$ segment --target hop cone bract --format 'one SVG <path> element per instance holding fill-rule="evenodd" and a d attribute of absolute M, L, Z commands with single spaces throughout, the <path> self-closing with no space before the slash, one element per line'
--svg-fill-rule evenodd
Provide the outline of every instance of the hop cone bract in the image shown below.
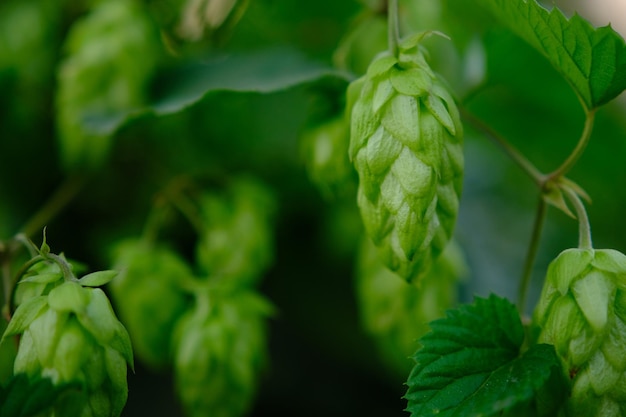
<path fill-rule="evenodd" d="M 425 276 L 434 260 L 443 250 L 452 234 L 457 216 L 463 175 L 462 128 L 456 104 L 440 77 L 432 71 L 419 44 L 425 34 L 420 34 L 400 44 L 398 57 L 387 53 L 381 54 L 373 61 L 364 77 L 354 82 L 350 90 L 359 90 L 358 97 L 352 106 L 350 156 L 359 175 L 358 203 L 367 233 L 379 249 L 385 265 L 407 280 L 417 280 Z"/>
<path fill-rule="evenodd" d="M 626 415 L 626 256 L 614 250 L 570 249 L 563 252 L 550 264 L 541 297 L 533 317 L 540 330 L 538 343 L 554 344 L 557 353 L 562 359 L 566 370 L 572 380 L 572 393 L 564 411 L 565 415 L 573 417 L 609 417 Z"/>
<path fill-rule="evenodd" d="M 97 288 L 82 287 L 79 282 L 67 281 L 50 290 L 49 294 L 32 297 L 18 306 L 3 337 L 21 334 L 17 356 L 14 365 L 15 374 L 23 373 L 32 378 L 50 378 L 54 384 L 78 383 L 82 386 L 85 402 L 80 417 L 112 417 L 119 416 L 126 402 L 128 393 L 126 377 L 128 364 L 133 365 L 132 349 L 127 331 L 117 319 L 104 292 Z M 61 410 L 56 410 L 54 415 L 67 415 Z"/>

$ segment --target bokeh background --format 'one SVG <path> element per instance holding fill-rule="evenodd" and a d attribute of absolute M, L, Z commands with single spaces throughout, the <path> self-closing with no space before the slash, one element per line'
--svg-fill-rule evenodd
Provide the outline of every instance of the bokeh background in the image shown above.
<path fill-rule="evenodd" d="M 276 192 L 278 203 L 274 262 L 259 288 L 279 311 L 269 324 L 269 367 L 260 380 L 258 397 L 251 416 L 402 416 L 406 377 L 389 369 L 371 337 L 362 329 L 355 293 L 355 256 L 362 228 L 352 198 L 325 196 L 309 179 L 300 141 L 302 132 L 324 115 L 339 114 L 347 79 L 359 75 L 356 63 L 345 78 L 331 77 L 267 93 L 215 91 L 181 111 L 161 117 L 145 113 L 121 125 L 114 135 L 112 149 L 105 164 L 90 174 L 88 182 L 46 225 L 50 245 L 97 270 L 110 267 L 110 247 L 120 239 L 140 234 L 154 197 L 170 179 L 183 175 L 223 176 L 243 172 L 261 179 Z M 453 40 L 429 40 L 434 69 L 445 76 L 470 111 L 489 123 L 545 172 L 556 168 L 574 146 L 583 125 L 581 106 L 567 85 L 541 56 L 493 20 L 487 13 L 461 0 L 402 0 L 403 31 L 437 29 L 449 34 Z M 88 1 L 4 0 L 0 5 L 0 240 L 9 239 L 26 225 L 69 176 L 59 144 L 56 100 L 59 64 L 67 55 L 65 40 L 74 23 L 94 6 Z M 515 300 L 538 195 L 530 179 L 490 141 L 468 127 L 466 134 L 466 175 L 456 237 L 465 254 L 470 272 L 458 289 L 461 303 L 493 292 Z M 352 0 L 254 0 L 234 26 L 213 39 L 169 45 L 171 53 L 155 71 L 146 102 L 159 95 L 181 64 L 199 62 L 211 54 L 246 53 L 284 47 L 330 70 L 337 65 L 336 49 L 355 24 L 355 19 L 377 3 Z M 599 112 L 591 144 L 569 176 L 589 192 L 593 201 L 588 207 L 595 246 L 626 251 L 626 102 L 622 96 Z M 182 412 L 172 389 L 172 373 L 154 373 L 139 362 L 135 374 L 129 374 L 130 397 L 123 416 L 180 416 Z M 577 244 L 577 222 L 551 208 L 534 270 L 528 313 L 539 292 L 547 264 L 561 251 Z M 626 3 L 622 0 L 563 0 L 545 5 L 561 7 L 568 16 L 577 11 L 598 27 L 609 23 L 624 36 L 626 32 Z M 195 238 L 191 229 L 183 223 L 169 236 L 190 258 Z M 165 31 L 172 30 L 163 14 L 167 0 L 144 2 Z M 40 242 L 39 232 L 30 237 Z"/>

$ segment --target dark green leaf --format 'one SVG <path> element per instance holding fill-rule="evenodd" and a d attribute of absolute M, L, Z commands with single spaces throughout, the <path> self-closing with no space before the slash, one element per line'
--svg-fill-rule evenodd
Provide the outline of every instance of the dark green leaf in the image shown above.
<path fill-rule="evenodd" d="M 286 49 L 270 49 L 261 51 L 217 57 L 204 61 L 182 66 L 159 78 L 158 83 L 161 90 L 153 104 L 140 110 L 118 113 L 114 115 L 106 114 L 91 114 L 84 122 L 87 129 L 97 134 L 111 134 L 128 121 L 144 114 L 152 113 L 159 116 L 177 113 L 197 103 L 211 93 L 227 91 L 254 93 L 271 93 L 280 91 L 326 79 L 348 82 L 349 74 L 315 62 L 294 50 Z"/>
<path fill-rule="evenodd" d="M 16 375 L 9 381 L 5 387 L 0 388 L 0 417 L 28 417 L 35 416 L 55 406 L 62 397 L 69 392 L 80 392 L 80 386 L 76 383 L 63 384 L 57 386 L 53 385 L 51 380 L 47 378 L 30 378 L 25 374 L 21 373 Z M 68 417 L 78 416 L 77 412 L 72 414 L 63 414 Z"/>
<path fill-rule="evenodd" d="M 560 361 L 551 345 L 536 345 L 520 356 L 520 349 L 524 339 L 524 331 L 515 307 L 506 300 L 492 295 L 489 299 L 477 298 L 473 305 L 466 305 L 447 313 L 447 317 L 431 323 L 432 332 L 421 339 L 422 348 L 413 356 L 417 363 L 408 379 L 408 409 L 412 416 L 495 416 L 507 411 L 530 405 L 543 412 L 545 406 L 537 400 L 549 381 L 554 384 L 555 376 L 562 374 Z M 563 393 L 564 385 L 557 385 Z"/>
<path fill-rule="evenodd" d="M 577 14 L 568 20 L 557 7 L 549 11 L 541 6 L 534 0 L 479 0 L 478 3 L 493 13 L 509 28 L 543 54 L 570 84 L 577 94 L 585 107 L 589 110 L 604 104 L 616 97 L 626 88 L 626 46 L 623 39 L 609 26 L 596 29 Z"/>

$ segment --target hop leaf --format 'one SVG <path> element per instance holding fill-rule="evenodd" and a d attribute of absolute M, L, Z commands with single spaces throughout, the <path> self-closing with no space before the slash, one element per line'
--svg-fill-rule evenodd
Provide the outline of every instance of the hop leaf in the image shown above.
<path fill-rule="evenodd" d="M 257 294 L 251 292 L 219 293 L 214 291 L 210 293 L 202 291 L 196 294 L 197 305 L 182 319 L 176 330 L 175 345 L 175 374 L 176 386 L 185 409 L 190 417 L 197 417 L 211 415 L 226 417 L 237 417 L 242 415 L 249 409 L 255 393 L 257 377 L 265 361 L 266 349 L 265 318 L 271 310 L 269 304 Z"/>
<path fill-rule="evenodd" d="M 373 61 L 363 79 L 356 82 L 360 93 L 352 108 L 350 156 L 359 175 L 358 203 L 367 233 L 379 249 L 385 265 L 409 281 L 423 279 L 434 260 L 445 247 L 452 234 L 456 219 L 462 183 L 463 164 L 462 145 L 462 128 L 457 108 L 441 79 L 431 70 L 419 45 L 424 33 L 402 42 L 398 58 L 386 52 Z"/>
<path fill-rule="evenodd" d="M 273 236 L 271 227 L 275 203 L 272 195 L 264 186 L 255 181 L 247 179 L 237 179 L 223 194 L 207 193 L 200 198 L 201 213 L 206 229 L 200 237 L 196 250 L 198 265 L 214 280 L 225 280 L 236 286 L 242 283 L 246 285 L 255 283 L 272 261 Z"/>
<path fill-rule="evenodd" d="M 538 342 L 553 344 L 573 382 L 572 395 L 566 407 L 568 416 L 622 416 L 626 411 L 626 295 L 626 256 L 613 250 L 570 249 L 563 252 L 550 264 L 541 297 L 534 314 L 534 320 L 539 329 Z"/>
<path fill-rule="evenodd" d="M 408 373 L 412 364 L 409 358 L 418 348 L 418 339 L 429 331 L 428 323 L 443 316 L 444 311 L 452 307 L 456 300 L 456 286 L 458 279 L 466 273 L 466 266 L 460 248 L 451 242 L 431 270 L 419 285 L 408 283 L 390 271 L 378 260 L 376 249 L 368 239 L 363 242 L 359 256 L 359 264 L 357 286 L 362 321 L 367 331 L 375 337 L 390 364 L 404 376 Z"/>
<path fill-rule="evenodd" d="M 97 417 L 119 416 L 126 402 L 128 393 L 126 380 L 127 364 L 133 367 L 133 358 L 129 336 L 122 324 L 118 321 L 104 292 L 97 288 L 83 287 L 75 281 L 67 281 L 51 289 L 48 295 L 42 295 L 29 299 L 17 308 L 3 336 L 21 335 L 17 356 L 14 365 L 15 374 L 23 373 L 30 378 L 49 378 L 55 386 L 78 384 L 86 398 L 81 414 Z M 73 407 L 67 403 L 63 407 Z M 69 415 L 61 411 L 59 415 Z"/>
<path fill-rule="evenodd" d="M 188 298 L 182 288 L 186 282 L 192 279 L 192 271 L 182 258 L 167 248 L 149 244 L 140 240 L 128 240 L 117 244 L 114 250 L 114 268 L 123 272 L 110 283 L 112 296 L 123 323 L 128 327 L 137 356 L 154 369 L 165 367 L 173 357 L 170 338 L 176 322 L 187 308 Z"/>

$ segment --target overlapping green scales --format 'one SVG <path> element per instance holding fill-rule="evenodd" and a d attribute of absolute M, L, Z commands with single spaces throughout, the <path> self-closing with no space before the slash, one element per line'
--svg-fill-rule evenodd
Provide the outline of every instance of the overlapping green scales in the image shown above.
<path fill-rule="evenodd" d="M 453 99 L 440 79 L 429 67 L 419 46 L 423 34 L 401 44 L 398 58 L 388 53 L 380 55 L 372 62 L 365 76 L 355 82 L 348 95 L 353 95 L 360 90 L 352 106 L 351 125 L 350 157 L 359 175 L 358 203 L 367 233 L 378 247 L 385 265 L 408 281 L 419 280 L 428 272 L 432 263 L 445 247 L 452 234 L 458 212 L 463 170 L 462 129 L 459 114 Z"/>
<path fill-rule="evenodd" d="M 553 344 L 572 380 L 572 394 L 562 413 L 567 417 L 626 416 L 626 256 L 614 250 L 568 249 L 560 254 L 549 266 L 546 281 L 533 318 L 539 329 L 538 342 Z"/>

